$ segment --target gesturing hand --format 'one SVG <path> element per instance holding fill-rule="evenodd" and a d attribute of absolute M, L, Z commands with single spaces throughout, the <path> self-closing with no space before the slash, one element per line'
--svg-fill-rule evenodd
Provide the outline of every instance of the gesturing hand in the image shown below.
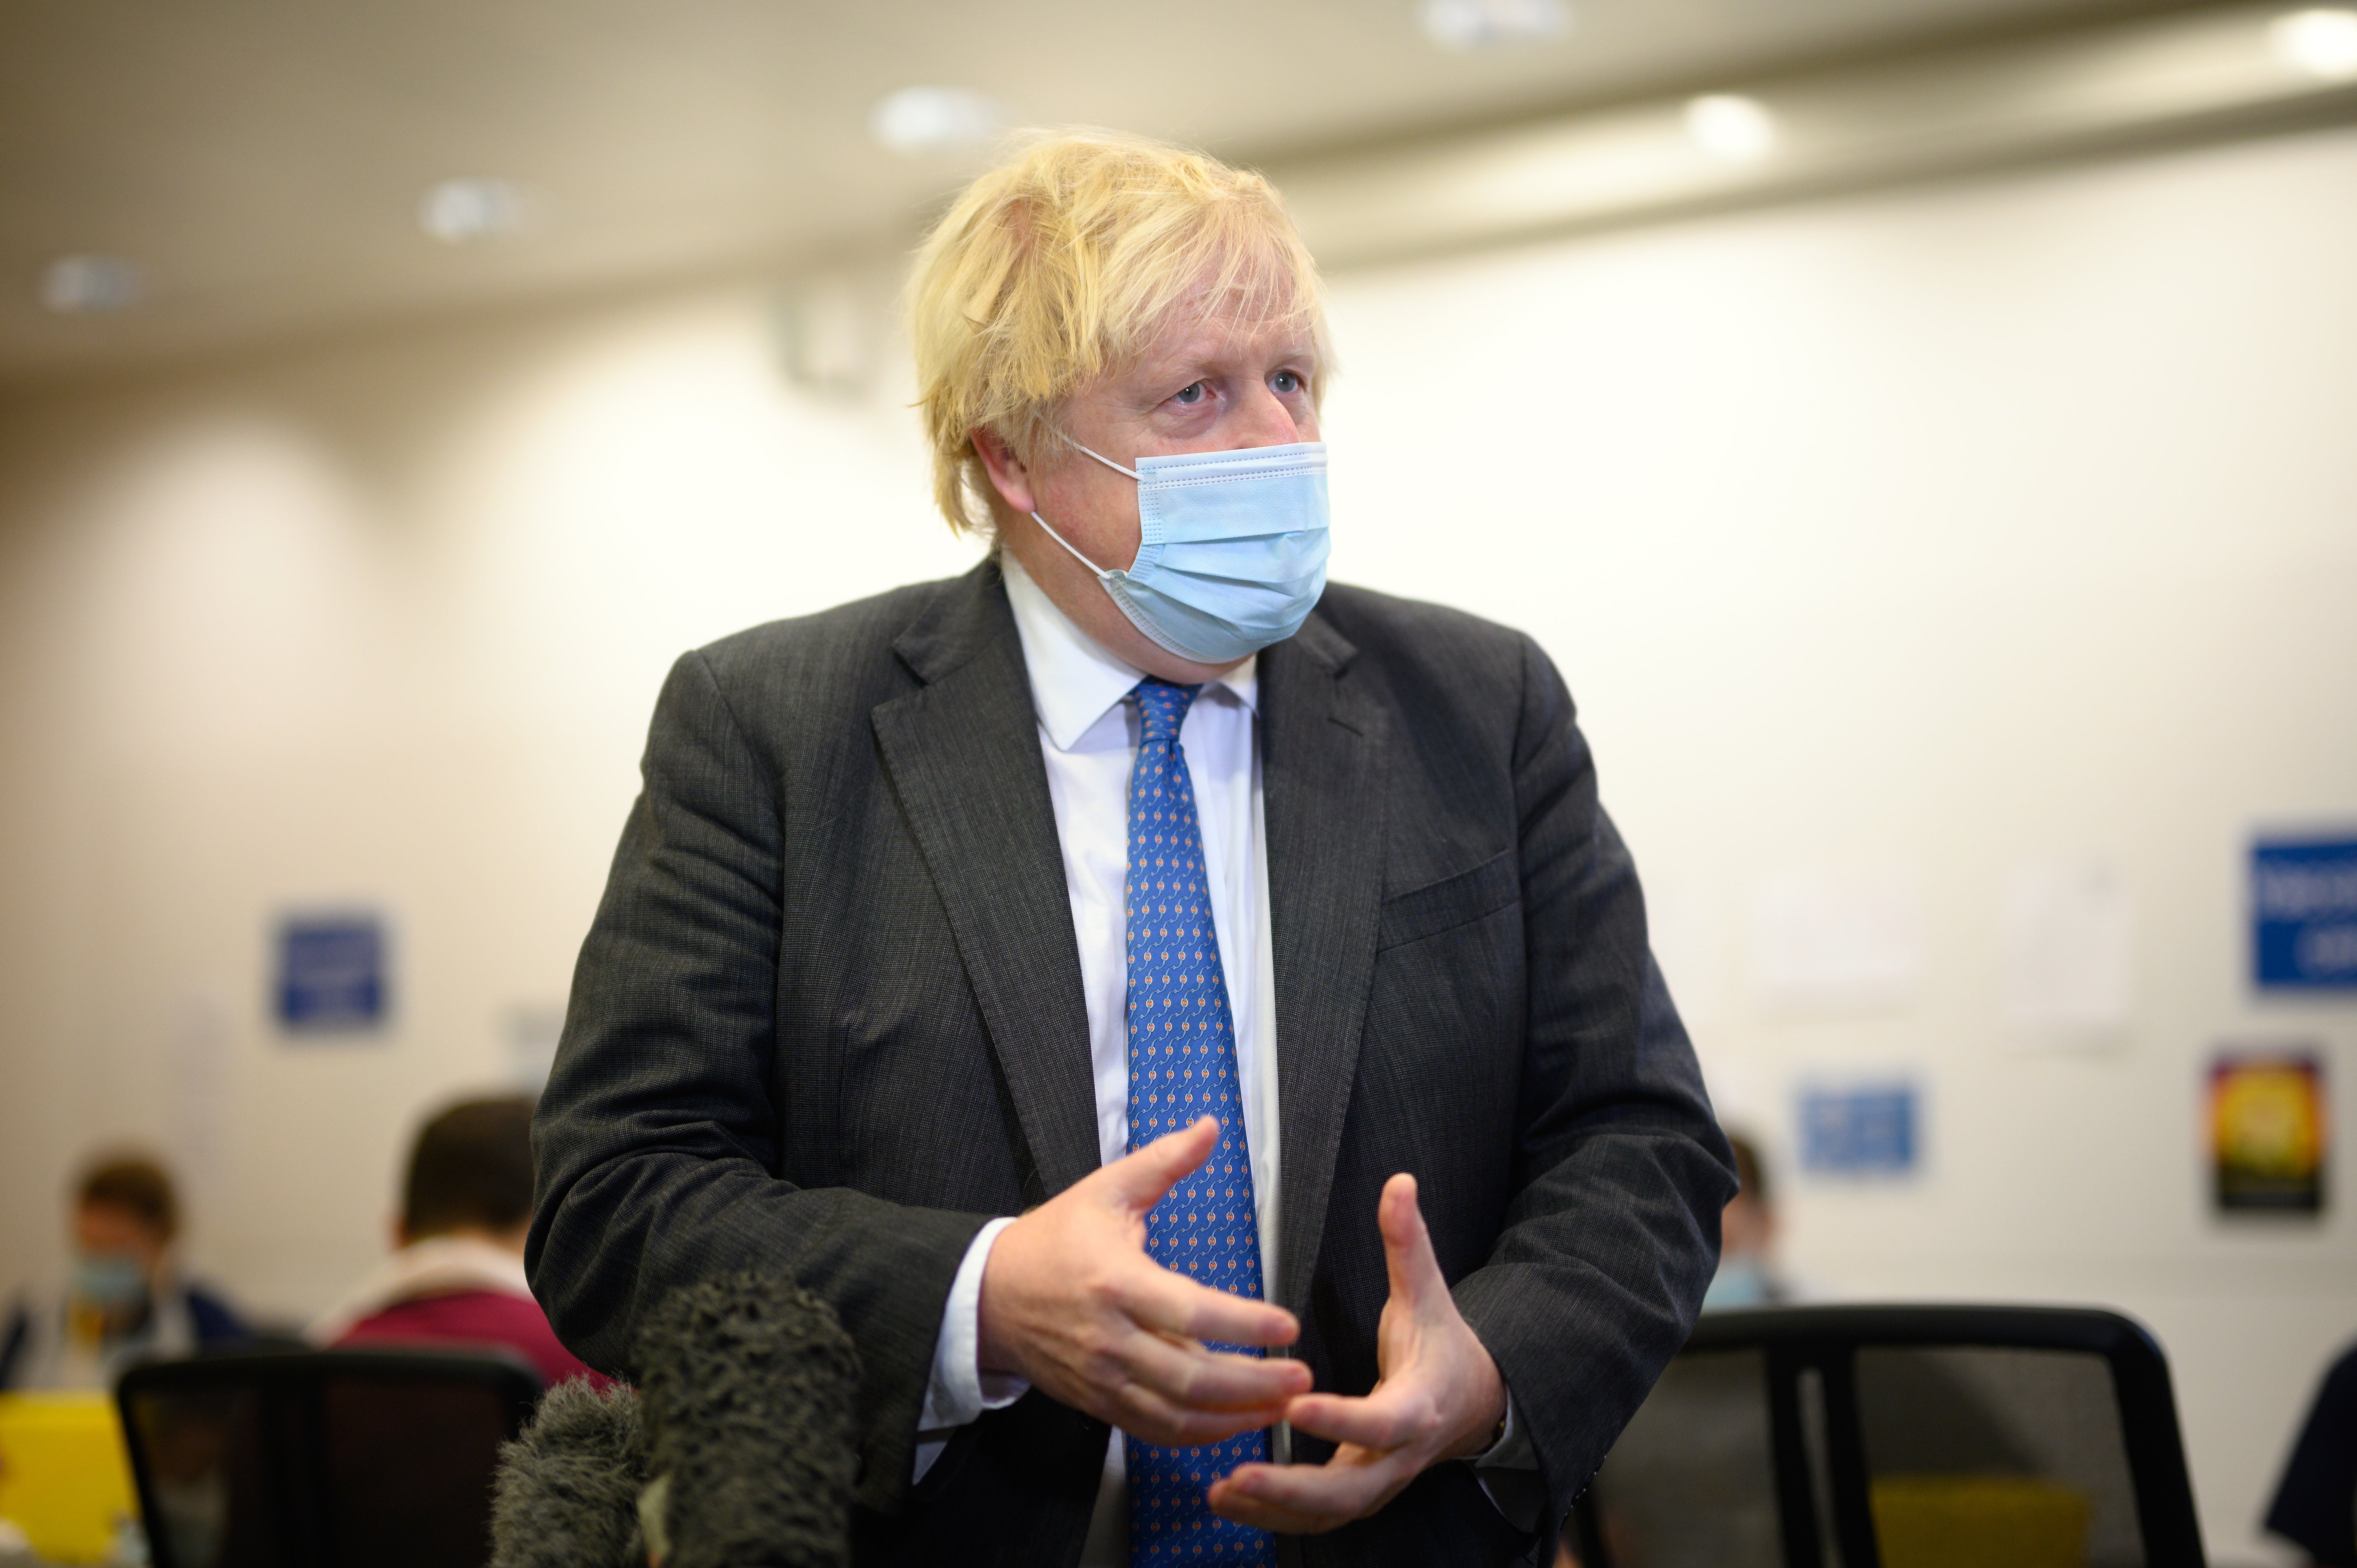
<path fill-rule="evenodd" d="M 1207 1116 L 1097 1171 L 1017 1220 L 997 1237 L 985 1266 L 977 1317 L 978 1362 L 985 1370 L 1017 1373 L 1053 1397 L 1155 1444 L 1199 1445 L 1272 1424 L 1312 1381 L 1308 1368 L 1297 1361 L 1209 1351 L 1203 1340 L 1264 1347 L 1288 1346 L 1299 1334 L 1294 1316 L 1278 1307 L 1208 1288 L 1151 1262 L 1145 1254 L 1146 1215 L 1174 1184 L 1201 1165 L 1217 1144 L 1219 1122 Z"/>
<path fill-rule="evenodd" d="M 1425 1469 L 1437 1462 L 1477 1454 L 1490 1444 L 1505 1411 L 1505 1391 L 1493 1360 L 1458 1313 L 1437 1264 L 1416 1200 L 1415 1178 L 1401 1173 L 1386 1183 L 1377 1208 L 1390 1276 L 1390 1294 L 1379 1323 L 1377 1386 L 1364 1398 L 1309 1393 L 1292 1401 L 1286 1414 L 1296 1430 L 1336 1441 L 1340 1447 L 1325 1466 L 1243 1465 L 1209 1488 L 1214 1512 L 1241 1523 L 1288 1533 L 1319 1533 L 1377 1510 Z"/>

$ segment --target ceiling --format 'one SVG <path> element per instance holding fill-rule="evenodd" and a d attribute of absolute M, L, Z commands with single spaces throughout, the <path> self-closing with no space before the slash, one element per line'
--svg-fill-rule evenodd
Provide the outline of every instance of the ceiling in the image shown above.
<path fill-rule="evenodd" d="M 956 157 L 899 157 L 868 140 L 866 116 L 879 95 L 911 83 L 971 87 L 1001 101 L 1017 124 L 1098 124 L 1178 138 L 1254 160 L 1494 119 L 2039 18 L 2147 7 L 2032 0 L 1579 0 L 1569 33 L 1523 48 L 1457 54 L 1426 40 L 1412 0 L 1204 0 L 1149 6 L 1081 0 L 880 0 L 830 6 L 780 0 L 13 0 L 0 11 L 0 376 L 20 381 L 388 319 L 903 243 L 966 169 Z M 538 198 L 532 230 L 494 242 L 452 248 L 422 233 L 415 214 L 427 186 L 458 175 L 511 178 Z M 39 306 L 42 269 L 69 252 L 122 255 L 142 269 L 146 298 L 120 315 L 58 317 Z"/>

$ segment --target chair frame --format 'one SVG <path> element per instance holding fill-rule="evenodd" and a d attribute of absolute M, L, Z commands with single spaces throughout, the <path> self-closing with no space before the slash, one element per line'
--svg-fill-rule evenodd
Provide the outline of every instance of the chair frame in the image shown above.
<path fill-rule="evenodd" d="M 543 1391 L 540 1377 L 520 1356 L 494 1348 L 447 1351 L 432 1348 L 230 1348 L 182 1359 L 143 1362 L 126 1370 L 115 1391 L 143 1519 L 159 1517 L 152 1471 L 135 1415 L 135 1402 L 145 1397 L 252 1391 L 261 1395 L 266 1434 L 262 1455 L 272 1496 L 282 1500 L 283 1513 L 273 1524 L 294 1561 L 326 1564 L 338 1561 L 330 1521 L 318 1503 L 326 1483 L 317 1462 L 325 1451 L 321 1389 L 324 1379 L 355 1374 L 385 1381 L 477 1384 L 501 1400 L 510 1440 L 522 1429 Z M 149 1530 L 154 1568 L 178 1568 L 165 1533 Z"/>
<path fill-rule="evenodd" d="M 1857 1393 L 1856 1356 L 1860 1350 L 1913 1347 L 2074 1351 L 2104 1356 L 2112 1373 L 2147 1568 L 2206 1568 L 2166 1358 L 2144 1327 L 2116 1312 L 2085 1308 L 1926 1305 L 1788 1306 L 1740 1309 L 1706 1315 L 1698 1321 L 1684 1351 L 1759 1350 L 1765 1353 L 1771 1449 L 1784 1560 L 1792 1568 L 1838 1562 L 1845 1568 L 1880 1568 Z M 1801 1374 L 1813 1369 L 1823 1380 L 1826 1477 L 1835 1552 L 1830 1557 L 1819 1532 L 1819 1505 L 1802 1415 Z M 1611 1568 L 1592 1509 L 1581 1505 L 1572 1513 L 1576 1545 L 1587 1568 Z"/>

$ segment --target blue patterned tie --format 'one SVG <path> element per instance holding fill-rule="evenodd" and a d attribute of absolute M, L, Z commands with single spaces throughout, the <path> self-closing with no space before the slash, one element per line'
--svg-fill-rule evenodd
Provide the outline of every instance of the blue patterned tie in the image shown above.
<path fill-rule="evenodd" d="M 1178 1183 L 1147 1216 L 1146 1251 L 1154 1262 L 1215 1289 L 1256 1300 L 1263 1297 L 1260 1250 L 1229 999 L 1218 947 L 1195 801 L 1178 735 L 1199 688 L 1147 678 L 1135 688 L 1142 733 L 1129 792 L 1127 897 L 1128 1126 L 1133 1151 L 1209 1113 L 1221 1121 L 1220 1141 L 1204 1165 Z M 1273 1564 L 1273 1536 L 1213 1516 L 1204 1495 L 1211 1483 L 1242 1464 L 1267 1459 L 1266 1432 L 1255 1430 L 1217 1444 L 1164 1448 L 1125 1436 L 1131 1564 L 1192 1563 Z"/>

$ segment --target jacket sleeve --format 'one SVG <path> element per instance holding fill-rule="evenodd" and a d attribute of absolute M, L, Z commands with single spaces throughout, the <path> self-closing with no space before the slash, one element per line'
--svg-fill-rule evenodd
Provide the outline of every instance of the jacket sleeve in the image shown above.
<path fill-rule="evenodd" d="M 638 1323 L 674 1290 L 709 1275 L 746 1269 L 782 1272 L 829 1304 L 855 1341 L 861 1363 L 858 1503 L 888 1513 L 900 1505 L 943 1304 L 967 1243 L 987 1217 L 904 1208 L 845 1188 L 802 1188 L 781 1179 L 780 1096 L 796 1091 L 773 1071 L 782 855 L 779 779 L 747 739 L 707 660 L 692 652 L 676 663 L 659 699 L 642 766 L 643 789 L 630 815 L 576 971 L 560 1047 L 533 1123 L 537 1198 L 526 1254 L 533 1287 L 563 1341 L 593 1368 L 633 1377 Z"/>
<path fill-rule="evenodd" d="M 1525 641 L 1522 703 L 1513 757 L 1529 996 L 1513 1196 L 1502 1231 L 1483 1266 L 1460 1279 L 1452 1294 L 1497 1364 L 1534 1445 L 1548 1494 L 1547 1525 L 1558 1530 L 1564 1515 L 1690 1330 L 1718 1257 L 1720 1209 L 1735 1189 L 1731 1154 L 1710 1110 L 1694 1053 L 1649 950 L 1642 898 L 1631 855 L 1598 802 L 1593 761 L 1559 676 L 1544 654 Z"/>

